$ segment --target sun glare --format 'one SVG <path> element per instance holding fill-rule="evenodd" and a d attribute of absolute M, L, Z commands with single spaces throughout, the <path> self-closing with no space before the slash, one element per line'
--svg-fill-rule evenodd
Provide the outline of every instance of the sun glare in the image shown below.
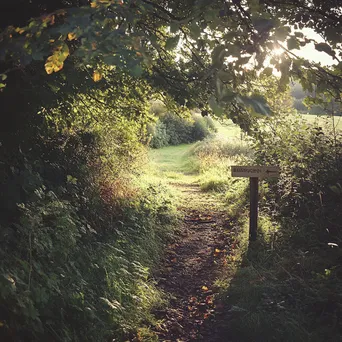
<path fill-rule="evenodd" d="M 281 55 L 284 51 L 283 49 L 278 47 L 279 48 L 275 48 L 272 50 L 272 54 L 277 56 Z"/>

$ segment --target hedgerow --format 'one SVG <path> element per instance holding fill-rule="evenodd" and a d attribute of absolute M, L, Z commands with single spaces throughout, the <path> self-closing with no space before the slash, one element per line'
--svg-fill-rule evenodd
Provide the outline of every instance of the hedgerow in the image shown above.
<path fill-rule="evenodd" d="M 149 145 L 153 148 L 159 148 L 171 145 L 177 145 L 185 143 L 190 143 L 204 139 L 217 130 L 213 121 L 210 117 L 203 117 L 200 115 L 193 115 L 191 119 L 184 118 L 172 113 L 167 113 L 159 118 L 155 125 L 150 127 L 150 133 L 152 137 Z"/>
<path fill-rule="evenodd" d="M 100 160 L 101 147 L 99 137 L 89 133 L 78 132 L 71 135 L 60 134 L 48 143 L 43 141 L 39 149 L 41 157 L 37 156 L 37 146 L 34 153 L 21 155 L 14 166 L 2 169 L 8 187 L 10 182 L 19 188 L 20 194 L 11 208 L 11 216 L 2 217 L 1 226 L 0 319 L 2 323 L 1 335 L 3 340 L 27 341 L 31 340 L 102 341 L 111 338 L 127 338 L 137 325 L 148 318 L 150 308 L 161 303 L 161 297 L 149 277 L 149 268 L 160 255 L 162 244 L 169 238 L 171 231 L 170 225 L 174 220 L 172 201 L 166 192 L 151 184 L 130 186 L 120 183 L 120 173 L 116 172 L 113 184 L 107 181 L 111 178 L 106 174 L 108 163 Z"/>

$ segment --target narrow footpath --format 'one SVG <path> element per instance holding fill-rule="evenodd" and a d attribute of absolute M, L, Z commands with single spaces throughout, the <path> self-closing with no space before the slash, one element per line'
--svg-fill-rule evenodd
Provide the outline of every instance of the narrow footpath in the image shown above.
<path fill-rule="evenodd" d="M 168 307 L 155 313 L 162 322 L 156 329 L 160 341 L 168 342 L 173 341 L 180 342 L 195 341 L 218 342 L 229 342 L 229 338 L 225 338 L 220 332 L 229 311 L 218 297 L 218 287 L 216 282 L 224 273 L 230 248 L 230 241 L 231 229 L 223 206 L 217 198 L 201 191 L 199 186 L 193 183 L 182 183 L 171 182 L 170 185 L 176 187 L 181 196 L 179 208 L 183 217 L 178 237 L 174 243 L 169 246 L 160 273 L 156 275 L 159 287 L 171 297 Z"/>

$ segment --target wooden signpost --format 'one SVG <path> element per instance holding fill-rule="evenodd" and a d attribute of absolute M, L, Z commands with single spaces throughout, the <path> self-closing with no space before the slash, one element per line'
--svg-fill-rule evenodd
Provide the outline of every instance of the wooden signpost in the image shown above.
<path fill-rule="evenodd" d="M 258 190 L 259 178 L 262 179 L 270 177 L 279 177 L 279 172 L 280 170 L 278 166 L 232 166 L 232 177 L 246 177 L 250 178 L 250 215 L 249 234 L 249 238 L 251 241 L 255 241 L 257 237 L 258 206 Z"/>

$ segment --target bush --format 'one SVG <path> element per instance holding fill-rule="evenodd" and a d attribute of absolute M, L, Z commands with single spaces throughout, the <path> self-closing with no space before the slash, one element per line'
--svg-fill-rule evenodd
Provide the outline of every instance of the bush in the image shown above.
<path fill-rule="evenodd" d="M 203 140 L 206 137 L 210 134 L 209 124 L 209 120 L 206 118 L 198 116 L 195 116 L 194 119 L 194 123 L 192 131 L 192 137 L 193 141 Z"/>
<path fill-rule="evenodd" d="M 160 256 L 164 244 L 171 234 L 171 225 L 175 217 L 175 211 L 166 190 L 153 185 L 143 184 L 132 185 L 132 170 L 135 156 L 124 153 L 123 149 L 137 153 L 138 149 L 134 124 L 127 129 L 125 122 L 116 126 L 116 135 L 112 130 L 105 133 L 78 132 L 53 134 L 37 143 L 30 151 L 13 156 L 10 165 L 0 164 L 2 177 L 0 187 L 1 220 L 0 251 L 0 340 L 5 341 L 84 341 L 127 340 L 132 330 L 151 319 L 149 313 L 152 307 L 162 303 L 161 295 L 149 279 L 149 269 Z M 110 136 L 114 139 L 112 146 Z"/>
<path fill-rule="evenodd" d="M 192 140 L 191 136 L 192 128 L 192 124 L 191 122 L 172 113 L 168 113 L 162 118 L 162 122 L 165 124 L 169 137 L 169 145 L 178 145 L 184 143 L 190 143 Z"/>
<path fill-rule="evenodd" d="M 339 294 L 342 289 L 342 274 L 340 268 L 342 255 L 340 245 L 342 237 L 342 190 L 340 185 L 342 181 L 340 170 L 342 166 L 342 137 L 324 128 L 310 125 L 304 120 L 292 116 L 269 119 L 259 126 L 254 137 L 255 163 L 260 164 L 279 165 L 281 170 L 280 179 L 267 179 L 262 182 L 260 188 L 260 212 L 258 241 L 252 243 L 241 245 L 234 257 L 238 262 L 233 270 L 225 296 L 229 297 L 228 301 L 244 313 L 243 317 L 236 315 L 227 323 L 227 332 L 237 341 L 263 340 L 272 341 L 280 340 L 303 341 L 341 341 L 342 329 L 340 322 L 342 302 Z M 242 196 L 241 189 L 229 187 L 229 212 L 238 218 L 237 225 L 239 240 L 245 240 L 249 222 L 245 219 L 246 209 L 236 204 Z"/>
<path fill-rule="evenodd" d="M 342 136 L 338 133 L 336 137 L 329 129 L 311 125 L 302 119 L 278 119 L 272 120 L 267 128 L 259 130 L 255 143 L 256 159 L 257 163 L 280 165 L 282 172 L 280 180 L 275 184 L 271 183 L 273 189 L 272 193 L 276 194 L 277 208 L 282 216 L 295 217 L 311 220 L 318 223 L 321 218 L 331 220 L 335 223 L 341 217 L 336 211 L 337 204 L 342 202 L 342 198 L 331 189 L 342 182 L 340 171 L 342 166 Z"/>
<path fill-rule="evenodd" d="M 216 128 L 212 119 L 207 117 L 205 118 L 196 114 L 191 121 L 171 113 L 167 113 L 158 120 L 154 127 L 150 127 L 149 132 L 152 136 L 150 143 L 151 148 L 159 148 L 171 145 L 177 145 L 185 143 L 190 143 L 195 141 L 202 140 L 212 132 L 216 130 Z"/>
<path fill-rule="evenodd" d="M 168 133 L 167 127 L 163 122 L 159 121 L 157 121 L 157 122 L 154 126 L 150 126 L 149 130 L 149 134 L 153 137 L 150 142 L 150 147 L 155 148 L 160 148 L 165 147 L 169 145 L 170 137 Z"/>

